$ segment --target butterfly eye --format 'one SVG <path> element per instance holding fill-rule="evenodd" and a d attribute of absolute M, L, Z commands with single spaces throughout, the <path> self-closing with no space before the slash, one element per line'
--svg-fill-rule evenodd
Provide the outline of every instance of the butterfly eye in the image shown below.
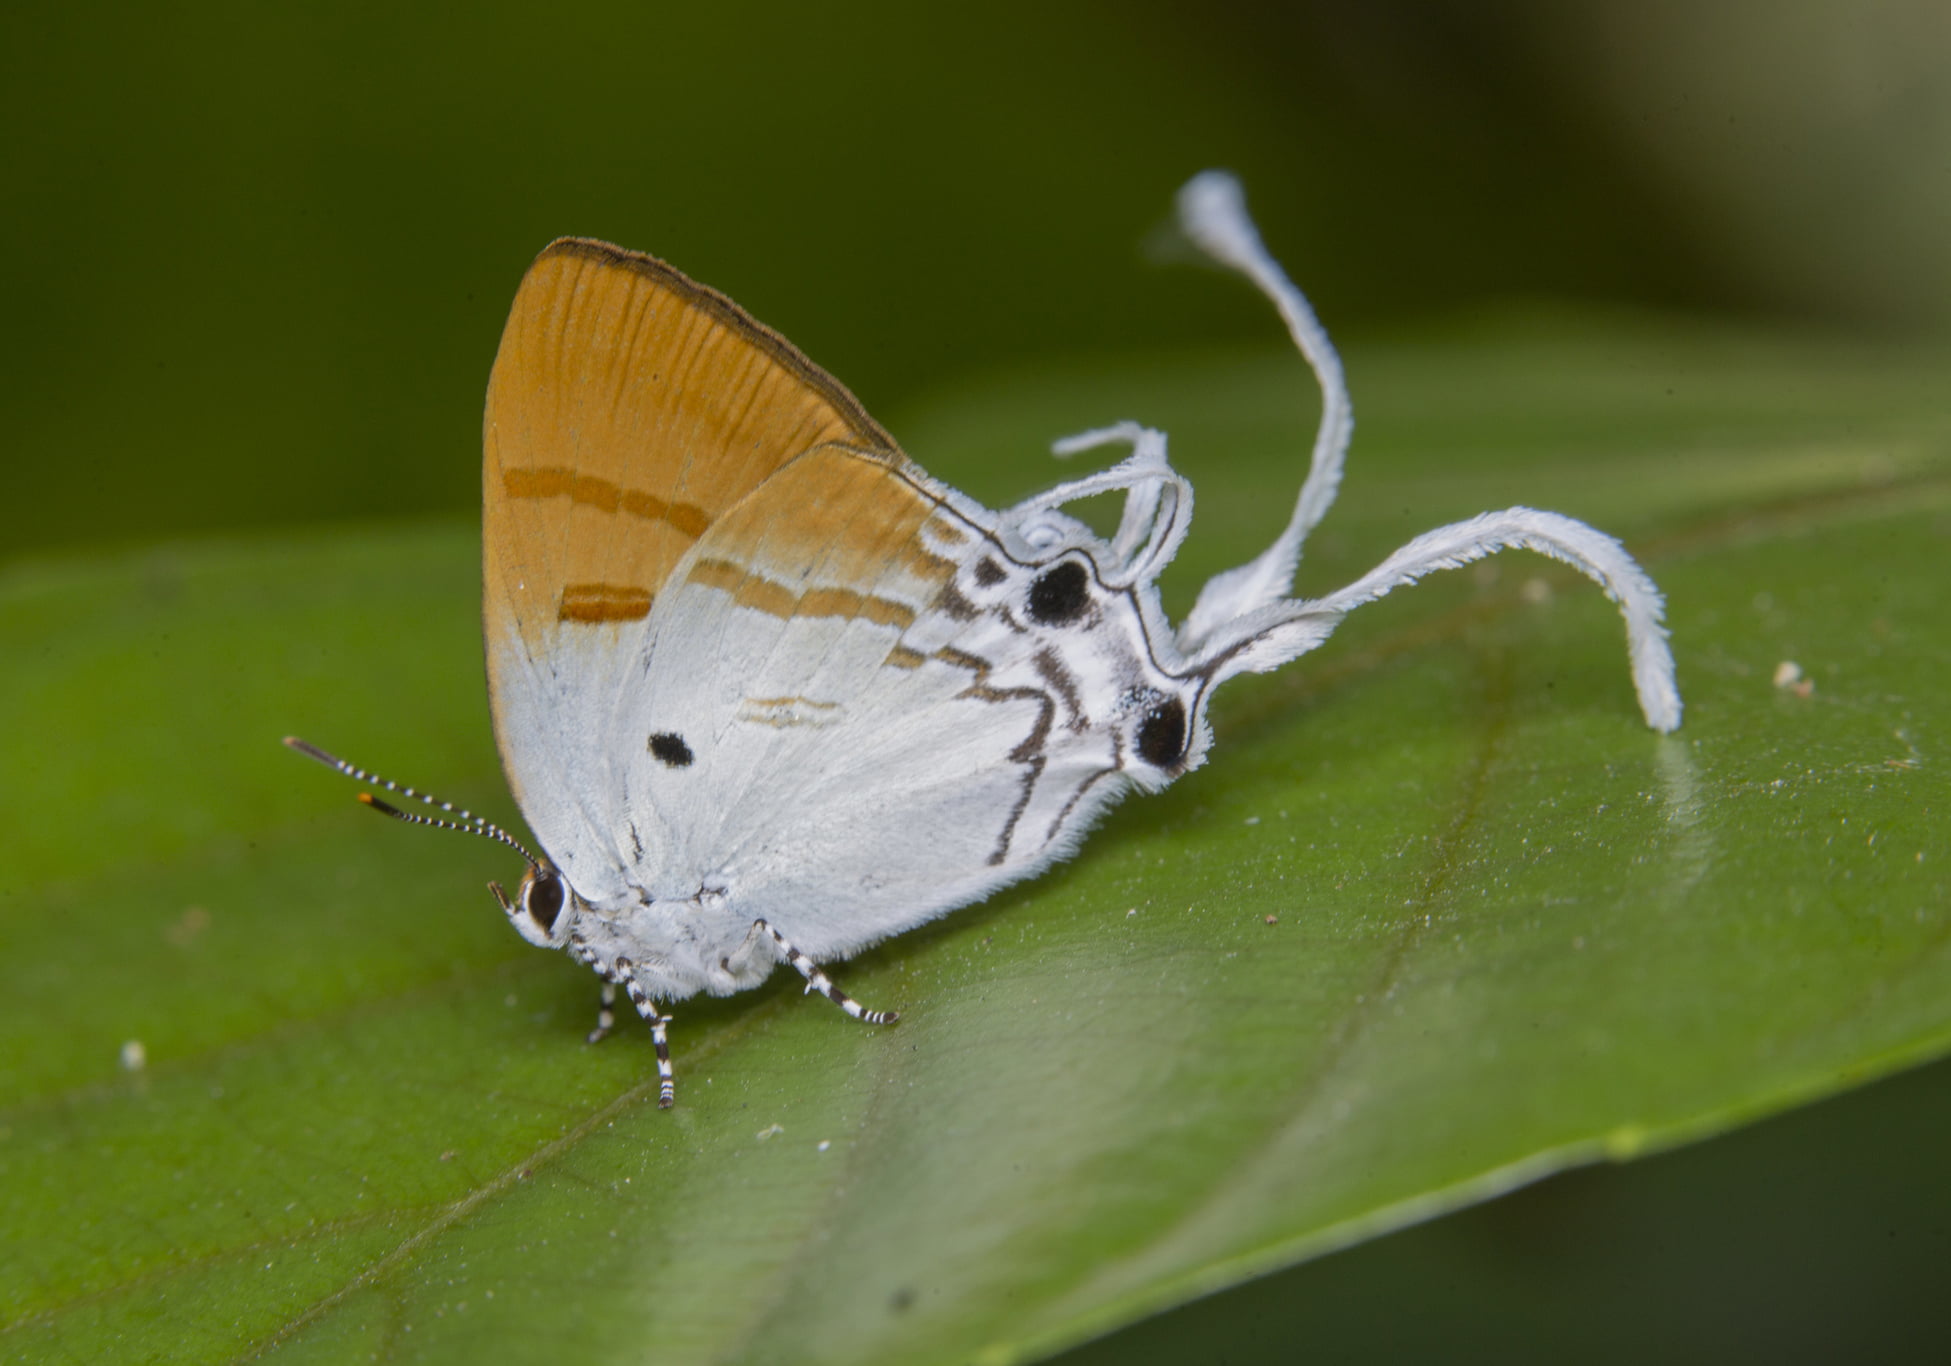
<path fill-rule="evenodd" d="M 1180 762 L 1184 756 L 1187 738 L 1186 713 L 1183 702 L 1178 697 L 1170 697 L 1150 708 L 1145 714 L 1137 730 L 1136 747 L 1139 754 L 1147 763 L 1159 768 L 1169 768 Z"/>
<path fill-rule="evenodd" d="M 552 932 L 564 904 L 564 892 L 560 879 L 554 875 L 545 873 L 531 877 L 524 888 L 523 905 L 531 919 L 545 932 Z"/>
<path fill-rule="evenodd" d="M 1081 617 L 1089 603 L 1088 576 L 1083 566 L 1074 560 L 1066 560 L 1046 571 L 1033 581 L 1029 591 L 1028 606 L 1029 616 L 1043 625 L 1067 625 Z"/>

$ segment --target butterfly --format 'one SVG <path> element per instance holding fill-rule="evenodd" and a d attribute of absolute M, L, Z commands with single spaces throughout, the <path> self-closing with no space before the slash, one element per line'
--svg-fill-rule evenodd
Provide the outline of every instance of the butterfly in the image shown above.
<path fill-rule="evenodd" d="M 1073 853 L 1095 820 L 1128 790 L 1157 791 L 1207 758 L 1209 699 L 1232 676 L 1275 669 L 1322 644 L 1348 612 L 1426 574 L 1518 546 L 1562 560 L 1596 581 L 1623 610 L 1633 679 L 1648 724 L 1670 732 L 1682 715 L 1657 588 L 1615 539 L 1568 517 L 1517 507 L 1425 532 L 1344 589 L 1313 600 L 1288 595 L 1303 541 L 1334 500 L 1353 420 L 1339 359 L 1307 303 L 1263 246 L 1233 177 L 1208 171 L 1181 189 L 1178 220 L 1192 242 L 1254 283 L 1276 306 L 1324 392 L 1311 465 L 1287 527 L 1261 555 L 1210 580 L 1176 628 L 1162 610 L 1156 581 L 1188 533 L 1193 489 L 1168 463 L 1164 433 L 1128 422 L 1057 442 L 1060 454 L 1111 445 L 1129 448 L 1120 462 L 996 513 L 925 473 L 839 382 L 731 301 L 654 258 L 589 239 L 561 238 L 542 251 L 519 286 L 491 375 L 484 424 L 484 631 L 491 712 L 505 773 L 541 856 L 485 819 L 379 778 L 295 738 L 287 744 L 360 780 L 444 809 L 452 820 L 406 812 L 366 792 L 362 799 L 397 819 L 469 830 L 513 847 L 529 865 L 515 895 L 489 886 L 523 938 L 582 960 L 604 983 L 595 1040 L 612 1030 L 619 987 L 651 1028 L 664 1107 L 675 1099 L 664 1002 L 755 988 L 782 962 L 859 1021 L 893 1022 L 843 993 L 820 968 L 1037 873 Z M 1063 509 L 1080 498 L 1122 495 L 1121 517 L 1109 540 Z"/>

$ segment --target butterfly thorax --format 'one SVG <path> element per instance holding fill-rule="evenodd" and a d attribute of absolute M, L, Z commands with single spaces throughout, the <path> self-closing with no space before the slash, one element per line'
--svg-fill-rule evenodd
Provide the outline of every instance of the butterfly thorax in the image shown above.
<path fill-rule="evenodd" d="M 502 903 L 513 925 L 531 943 L 564 950 L 588 965 L 605 981 L 634 980 L 650 997 L 674 1001 L 702 992 L 722 996 L 759 984 L 781 959 L 775 945 L 751 917 L 740 913 L 722 886 L 701 886 L 692 896 L 663 898 L 639 895 L 613 905 L 595 905 L 572 887 L 553 865 L 542 863 L 530 868 L 516 897 Z"/>

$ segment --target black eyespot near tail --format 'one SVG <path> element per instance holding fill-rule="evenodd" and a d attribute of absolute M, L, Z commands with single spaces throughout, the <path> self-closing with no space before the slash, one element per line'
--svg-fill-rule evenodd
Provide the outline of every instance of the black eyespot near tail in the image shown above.
<path fill-rule="evenodd" d="M 1146 712 L 1137 730 L 1136 749 L 1141 758 L 1156 768 L 1171 768 L 1183 760 L 1188 742 L 1186 708 L 1178 697 L 1170 697 L 1155 705 Z"/>

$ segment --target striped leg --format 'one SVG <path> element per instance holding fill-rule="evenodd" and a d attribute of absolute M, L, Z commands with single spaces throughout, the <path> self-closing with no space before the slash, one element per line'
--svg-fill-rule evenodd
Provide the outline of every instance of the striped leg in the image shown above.
<path fill-rule="evenodd" d="M 808 993 L 815 991 L 822 993 L 851 1016 L 866 1023 L 875 1024 L 893 1023 L 899 1018 L 898 1013 L 867 1010 L 840 989 L 808 958 L 793 946 L 779 931 L 764 920 L 757 920 L 754 927 L 768 933 L 790 963 L 806 980 Z"/>
<path fill-rule="evenodd" d="M 587 1035 L 586 1043 L 596 1044 L 606 1037 L 612 1031 L 615 1021 L 613 1008 L 616 997 L 616 988 L 613 982 L 605 980 L 601 986 L 599 1014 L 597 1026 Z"/>
<path fill-rule="evenodd" d="M 615 1025 L 613 1007 L 616 995 L 615 985 L 610 968 L 601 959 L 597 952 L 578 936 L 572 936 L 566 951 L 594 972 L 602 980 L 598 1022 L 597 1027 L 586 1036 L 586 1044 L 596 1044 L 609 1035 Z M 504 896 L 500 888 L 491 884 L 498 897 Z"/>
<path fill-rule="evenodd" d="M 613 979 L 621 983 L 642 1018 L 649 1024 L 657 1056 L 660 1084 L 658 1105 L 661 1110 L 674 1106 L 674 1078 L 666 1029 L 671 1017 L 662 1015 L 657 1010 L 655 1004 L 635 979 L 630 959 L 618 958 L 612 970 Z"/>

